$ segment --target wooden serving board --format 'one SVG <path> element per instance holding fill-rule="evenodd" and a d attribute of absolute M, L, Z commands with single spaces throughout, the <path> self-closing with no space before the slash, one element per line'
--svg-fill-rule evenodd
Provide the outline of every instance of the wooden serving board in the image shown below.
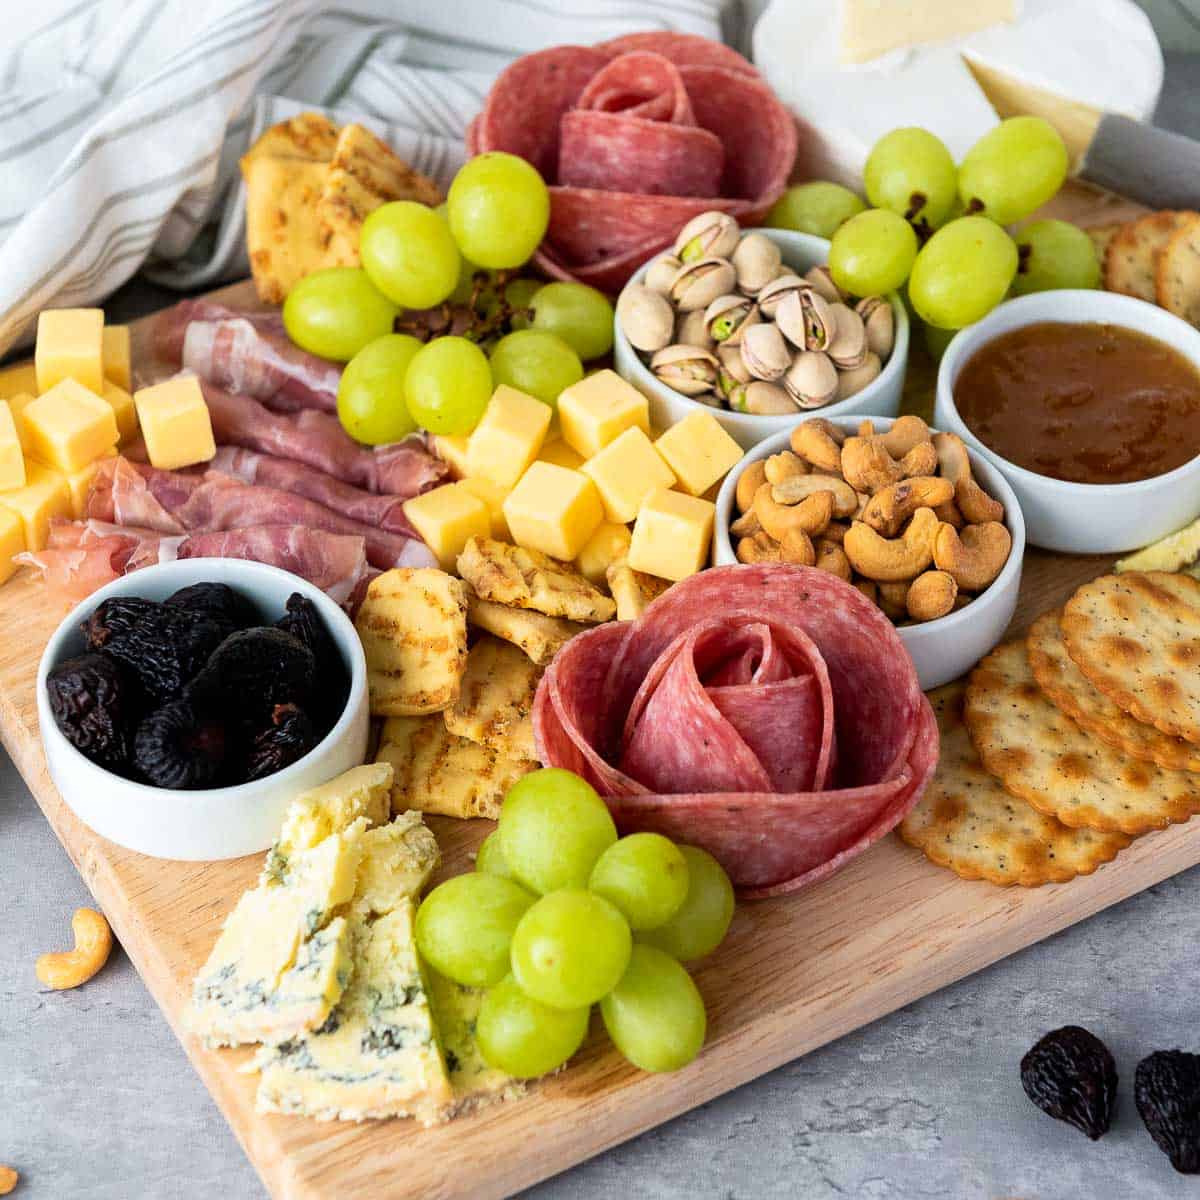
<path fill-rule="evenodd" d="M 709 1041 L 700 1058 L 685 1071 L 658 1077 L 630 1068 L 598 1032 L 565 1072 L 535 1087 L 529 1096 L 427 1131 L 405 1120 L 355 1126 L 254 1113 L 255 1077 L 238 1073 L 250 1051 L 209 1051 L 183 1032 L 181 1017 L 193 979 L 229 910 L 260 869 L 261 857 L 206 864 L 160 861 L 122 849 L 90 832 L 67 808 L 50 782 L 38 734 L 33 682 L 41 650 L 62 613 L 49 611 L 41 584 L 25 573 L 0 588 L 0 738 L 273 1196 L 308 1200 L 339 1195 L 484 1199 L 508 1194 L 554 1174 L 1200 862 L 1200 821 L 1145 836 L 1091 877 L 1030 890 L 963 881 L 891 836 L 827 881 L 794 897 L 739 905 L 726 943 L 695 974 L 710 1014 Z M 1063 557 L 1029 550 L 1014 632 L 1109 566 L 1108 559 Z M 444 875 L 470 868 L 470 854 L 493 824 L 429 819 L 444 852 Z M 909 403 L 918 410 L 929 403 L 929 367 L 914 363 Z M 1130 208 L 1103 198 L 1093 223 L 1126 215 Z M 242 284 L 228 298 L 246 300 Z"/>

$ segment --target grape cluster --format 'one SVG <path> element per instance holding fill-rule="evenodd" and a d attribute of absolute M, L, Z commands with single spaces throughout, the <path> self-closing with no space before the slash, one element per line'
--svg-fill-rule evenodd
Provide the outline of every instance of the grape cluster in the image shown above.
<path fill-rule="evenodd" d="M 723 868 L 702 849 L 677 845 L 657 833 L 636 833 L 620 838 L 604 801 L 584 780 L 566 770 L 550 767 L 525 776 L 506 795 L 497 829 L 481 845 L 474 873 L 452 878 L 429 893 L 417 913 L 416 940 L 423 958 L 438 972 L 465 986 L 486 988 L 474 1033 L 485 1061 L 514 1077 L 533 1078 L 558 1068 L 576 1052 L 586 1035 L 592 1004 L 599 1004 L 604 1024 L 615 1045 L 632 1064 L 649 1071 L 673 1071 L 693 1060 L 704 1042 L 707 1018 L 699 991 L 682 963 L 702 957 L 721 944 L 732 917 L 735 896 Z"/>

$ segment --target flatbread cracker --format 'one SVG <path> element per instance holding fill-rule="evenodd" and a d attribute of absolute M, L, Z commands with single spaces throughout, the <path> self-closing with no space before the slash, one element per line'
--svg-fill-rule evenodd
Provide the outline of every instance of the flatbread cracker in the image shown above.
<path fill-rule="evenodd" d="M 1080 587 L 1064 607 L 1061 623 L 1067 650 L 1084 675 L 1120 708 L 1169 735 L 1200 744 L 1200 582 L 1187 575 L 1164 572 L 1127 572 L 1098 578 Z"/>
<path fill-rule="evenodd" d="M 527 609 L 519 609 L 482 599 L 468 586 L 468 621 L 473 626 L 486 631 L 516 646 L 535 664 L 543 666 L 549 663 L 561 647 L 575 635 L 584 631 L 588 626 Z"/>
<path fill-rule="evenodd" d="M 1156 272 L 1156 298 L 1159 305 L 1195 326 L 1200 326 L 1200 214 L 1191 213 L 1186 216 L 1159 255 Z"/>
<path fill-rule="evenodd" d="M 964 713 L 970 736 L 985 768 L 1000 779 L 1005 789 L 1067 825 L 1134 835 L 1186 820 L 1200 809 L 1200 778 L 1190 773 L 1173 771 L 1127 756 L 1088 734 L 1049 701 L 1034 680 L 1024 640 L 1006 643 L 989 654 L 970 676 Z"/>
<path fill-rule="evenodd" d="M 1107 289 L 1156 303 L 1156 274 L 1159 255 L 1190 213 L 1166 210 L 1152 213 L 1125 224 L 1113 237 L 1107 248 L 1104 265 L 1104 285 Z"/>
<path fill-rule="evenodd" d="M 290 158 L 327 163 L 333 158 L 338 139 L 338 127 L 324 115 L 316 112 L 306 112 L 274 125 L 265 130 L 241 158 L 242 165 L 258 157 Z"/>
<path fill-rule="evenodd" d="M 443 714 L 446 727 L 451 733 L 474 741 L 508 757 L 536 758 L 532 718 L 533 700 L 542 671 L 520 649 L 506 641 L 485 634 L 470 650 L 458 698 Z"/>
<path fill-rule="evenodd" d="M 982 765 L 961 717 L 966 686 L 961 680 L 929 693 L 939 725 L 941 745 L 938 769 L 915 808 L 906 817 L 897 830 L 905 842 L 923 851 L 931 861 L 967 879 L 983 879 L 998 885 L 1031 887 L 1053 882 L 1065 882 L 1079 875 L 1089 874 L 1128 845 L 1132 839 L 1121 833 L 1072 828 L 1011 794 Z"/>
<path fill-rule="evenodd" d="M 1127 755 L 1155 763 L 1167 769 L 1200 772 L 1200 748 L 1182 739 L 1168 736 L 1152 726 L 1136 720 L 1102 693 L 1090 682 L 1067 652 L 1060 625 L 1060 609 L 1045 614 L 1034 623 L 1027 636 L 1027 648 L 1034 677 L 1049 700 L 1087 732 Z"/>

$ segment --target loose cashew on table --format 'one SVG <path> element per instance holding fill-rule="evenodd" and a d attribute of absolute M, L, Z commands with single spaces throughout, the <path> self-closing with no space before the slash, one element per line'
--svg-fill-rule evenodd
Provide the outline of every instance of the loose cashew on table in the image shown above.
<path fill-rule="evenodd" d="M 112 949 L 112 933 L 107 921 L 103 915 L 93 909 L 81 908 L 75 911 L 71 922 L 76 944 L 73 950 L 43 954 L 36 962 L 37 979 L 45 986 L 55 990 L 64 990 L 78 987 L 92 978 L 105 964 Z"/>
<path fill-rule="evenodd" d="M 0 1196 L 4 1196 L 10 1194 L 16 1187 L 20 1177 L 16 1170 L 8 1166 L 0 1165 Z"/>

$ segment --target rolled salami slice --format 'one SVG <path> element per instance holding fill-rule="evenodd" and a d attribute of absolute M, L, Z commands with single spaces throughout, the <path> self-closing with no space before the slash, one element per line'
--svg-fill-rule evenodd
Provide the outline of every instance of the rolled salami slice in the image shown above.
<path fill-rule="evenodd" d="M 695 118 L 685 84 L 677 66 L 668 56 L 647 50 L 623 52 L 594 75 L 576 102 L 576 108 L 660 122 L 695 125 Z"/>

